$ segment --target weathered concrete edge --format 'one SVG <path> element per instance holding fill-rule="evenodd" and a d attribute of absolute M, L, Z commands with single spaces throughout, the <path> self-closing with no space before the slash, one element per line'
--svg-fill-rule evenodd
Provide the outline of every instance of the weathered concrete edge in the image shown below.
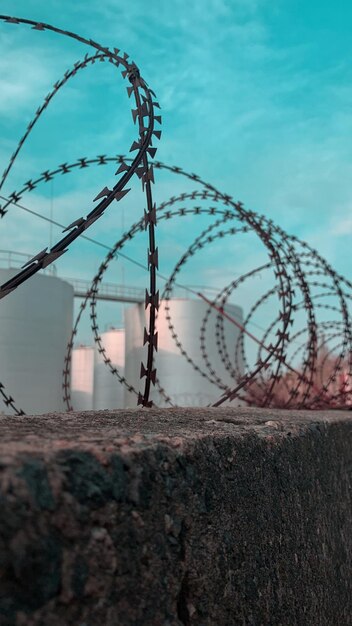
<path fill-rule="evenodd" d="M 351 501 L 351 421 L 349 413 L 333 412 L 321 414 L 250 410 L 178 410 L 134 411 L 2 419 L 4 437 L 0 446 L 2 491 L 9 494 L 10 541 L 6 565 L 15 599 L 5 624 L 44 624 L 130 625 L 183 625 L 285 624 L 314 625 L 349 624 L 351 587 L 347 577 L 351 562 L 351 515 L 346 517 Z M 36 596 L 34 603 L 23 588 L 23 566 L 34 545 L 38 545 L 39 562 L 45 567 L 54 567 L 48 588 L 45 574 L 30 591 Z M 127 494 L 121 480 L 121 466 L 111 465 L 111 458 L 127 461 L 131 478 Z M 243 548 L 249 580 L 243 578 L 243 565 L 231 554 Z M 101 555 L 106 554 L 108 573 L 98 568 Z M 168 581 L 166 602 L 160 602 L 165 576 Z M 301 572 L 295 571 L 295 560 L 303 549 Z M 279 574 L 280 593 L 275 590 L 276 570 Z M 223 597 L 220 609 L 216 605 L 217 597 Z M 335 598 L 327 606 L 325 596 Z M 113 479 L 106 484 L 106 471 Z M 129 571 L 131 559 L 137 568 Z M 325 551 L 324 563 L 318 554 Z M 231 588 L 233 577 L 238 590 Z M 136 587 L 140 604 L 136 606 Z M 289 622 L 282 621 L 286 611 Z M 224 563 L 218 563 L 219 553 Z M 263 605 L 263 593 L 268 595 Z"/>
<path fill-rule="evenodd" d="M 326 428 L 335 424 L 352 423 L 352 413 L 348 411 L 285 411 L 272 409 L 240 408 L 225 407 L 214 410 L 213 408 L 137 409 L 110 411 L 94 411 L 66 413 L 55 413 L 36 416 L 0 416 L 0 427 L 1 431 L 0 448 L 1 458 L 9 458 L 13 453 L 30 452 L 44 454 L 56 453 L 59 449 L 67 447 L 99 448 L 101 452 L 108 451 L 107 444 L 131 450 L 151 447 L 162 442 L 168 445 L 179 448 L 189 444 L 194 439 L 225 436 L 242 437 L 248 434 L 279 441 L 287 435 L 294 437 L 316 428 Z"/>

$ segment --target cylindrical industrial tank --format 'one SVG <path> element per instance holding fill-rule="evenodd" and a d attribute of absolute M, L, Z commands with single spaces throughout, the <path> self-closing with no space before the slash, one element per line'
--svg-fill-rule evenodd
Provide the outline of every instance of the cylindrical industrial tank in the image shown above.
<path fill-rule="evenodd" d="M 166 317 L 165 302 L 161 301 L 157 318 L 158 350 L 155 354 L 155 366 L 157 370 L 157 377 L 174 405 L 183 406 L 205 406 L 214 402 L 222 395 L 222 391 L 216 384 L 211 382 L 191 365 L 182 354 L 171 334 Z M 207 304 L 202 300 L 180 299 L 173 299 L 168 302 L 169 311 L 177 338 L 188 355 L 201 370 L 211 376 L 202 357 L 200 339 L 200 326 L 208 308 Z M 141 360 L 146 365 L 146 349 L 143 345 L 143 334 L 147 316 L 143 304 L 139 304 L 125 310 L 126 349 L 125 376 L 128 383 L 133 385 L 137 390 L 143 390 L 144 380 L 140 380 Z M 205 338 L 206 351 L 212 368 L 226 385 L 233 387 L 236 383 L 222 361 L 216 342 L 216 311 L 212 310 L 207 324 Z M 236 343 L 240 329 L 225 317 L 223 321 L 225 342 L 229 357 L 233 360 Z M 241 324 L 242 320 L 242 309 L 235 305 L 227 305 L 224 311 Z M 167 406 L 163 398 L 152 385 L 151 399 L 158 406 Z M 125 389 L 125 407 L 136 407 L 136 396 Z"/>
<path fill-rule="evenodd" d="M 70 337 L 72 326 L 74 290 L 70 284 L 54 276 L 37 274 L 0 301 L 0 380 L 5 386 L 6 391 L 13 397 L 17 408 L 21 408 L 28 414 L 39 414 L 48 412 L 65 410 L 62 391 L 62 374 L 67 343 Z M 18 271 L 18 269 L 0 269 L 0 284 L 4 283 Z"/>
<path fill-rule="evenodd" d="M 80 345 L 73 349 L 72 353 L 71 372 L 71 400 L 73 408 L 76 411 L 93 410 L 94 374 L 94 348 L 90 346 Z"/>
<path fill-rule="evenodd" d="M 99 410 L 107 409 L 124 408 L 124 388 L 115 375 L 113 375 L 110 369 L 104 362 L 103 357 L 96 344 L 95 348 L 94 371 L 94 409 Z M 101 334 L 101 338 L 102 344 L 105 349 L 106 357 L 110 359 L 112 366 L 117 368 L 120 374 L 124 376 L 125 358 L 125 330 L 121 329 L 111 328 L 110 330 Z"/>

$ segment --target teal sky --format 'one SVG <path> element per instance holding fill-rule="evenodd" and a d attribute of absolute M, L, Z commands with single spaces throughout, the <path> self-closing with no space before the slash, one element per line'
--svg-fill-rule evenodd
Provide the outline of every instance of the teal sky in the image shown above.
<path fill-rule="evenodd" d="M 48 22 L 94 39 L 103 45 L 115 46 L 129 53 L 161 103 L 164 130 L 156 158 L 195 172 L 248 207 L 271 218 L 289 232 L 309 241 L 341 272 L 351 278 L 349 258 L 352 233 L 352 115 L 352 5 L 346 2 L 282 0 L 158 0 L 121 2 L 117 0 L 74 2 L 66 0 L 1 0 L 1 13 Z M 111 65 L 101 63 L 80 73 L 64 88 L 42 118 L 22 152 L 3 190 L 6 195 L 40 172 L 83 156 L 125 154 L 135 135 L 123 78 Z M 1 127 L 0 165 L 4 167 L 23 130 L 55 81 L 87 51 L 85 47 L 53 34 L 37 32 L 21 26 L 0 24 L 2 92 L 0 101 Z M 113 184 L 114 166 L 80 172 L 54 181 L 21 199 L 23 204 L 66 224 L 91 210 L 93 196 L 106 184 Z M 35 253 L 60 237 L 60 231 L 14 207 L 1 223 L 0 247 Z M 144 201 L 136 178 L 131 196 L 122 207 L 117 205 L 90 230 L 89 235 L 111 246 L 123 229 L 143 213 Z M 59 275 L 90 278 L 105 254 L 96 246 L 80 241 L 57 264 Z M 161 247 L 165 245 L 163 272 L 170 270 L 185 246 L 198 234 L 200 228 L 189 220 L 186 229 L 180 225 L 160 229 Z M 197 262 L 185 282 L 223 286 L 232 272 L 215 246 L 207 265 Z M 158 202 L 189 188 L 189 183 L 158 172 L 155 194 Z M 107 279 L 143 284 L 145 278 L 125 264 L 118 265 Z M 145 261 L 145 246 L 141 237 L 128 252 Z M 242 264 L 234 252 L 233 264 Z"/>

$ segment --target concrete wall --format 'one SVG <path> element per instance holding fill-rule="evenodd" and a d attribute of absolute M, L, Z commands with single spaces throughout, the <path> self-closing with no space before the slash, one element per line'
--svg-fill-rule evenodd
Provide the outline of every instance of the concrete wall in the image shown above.
<path fill-rule="evenodd" d="M 347 412 L 316 413 L 227 408 L 223 409 L 138 410 L 16 418 L 1 417 L 0 468 L 0 626 L 189 626 L 342 626 L 352 624 L 352 497 L 352 422 Z"/>

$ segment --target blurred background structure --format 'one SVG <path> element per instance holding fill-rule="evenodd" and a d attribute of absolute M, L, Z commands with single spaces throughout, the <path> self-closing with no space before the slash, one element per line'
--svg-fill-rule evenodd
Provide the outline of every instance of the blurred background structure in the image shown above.
<path fill-rule="evenodd" d="M 58 278 L 55 265 L 33 278 L 33 285 L 26 284 L 5 299 L 0 310 L 0 369 L 7 374 L 3 376 L 5 387 L 10 387 L 19 404 L 26 407 L 26 413 L 37 414 L 65 410 L 62 391 L 62 373 L 66 349 L 72 331 L 74 300 L 83 296 L 83 281 Z M 158 373 L 158 385 L 152 395 L 153 402 L 158 406 L 167 405 L 161 388 L 175 406 L 206 406 L 217 400 L 220 390 L 195 368 L 202 363 L 199 322 L 206 315 L 207 306 L 202 300 L 177 298 L 160 304 L 158 317 L 159 346 L 155 363 Z M 107 367 L 97 345 L 84 345 L 77 343 L 72 352 L 71 387 L 72 402 L 76 410 L 93 410 L 135 407 L 135 395 L 116 381 Z M 143 332 L 146 314 L 142 290 L 109 285 L 104 289 L 104 283 L 99 296 L 117 304 L 139 298 L 139 302 L 125 309 L 125 324 L 123 328 L 110 328 L 101 334 L 101 339 L 110 362 L 137 388 L 140 376 L 140 364 L 143 357 Z M 207 342 L 209 353 L 213 355 L 213 366 L 228 386 L 234 381 L 217 354 L 215 320 L 214 314 L 207 330 Z M 1 251 L 0 265 L 13 267 L 0 267 L 0 281 L 4 282 L 17 271 L 16 264 L 27 258 L 14 251 Z M 239 331 L 233 324 L 225 320 L 225 341 L 234 353 Z M 171 316 L 182 341 L 182 345 L 193 365 L 185 359 L 172 337 L 167 320 L 167 314 Z M 225 309 L 241 323 L 243 316 L 241 308 L 231 304 Z"/>

